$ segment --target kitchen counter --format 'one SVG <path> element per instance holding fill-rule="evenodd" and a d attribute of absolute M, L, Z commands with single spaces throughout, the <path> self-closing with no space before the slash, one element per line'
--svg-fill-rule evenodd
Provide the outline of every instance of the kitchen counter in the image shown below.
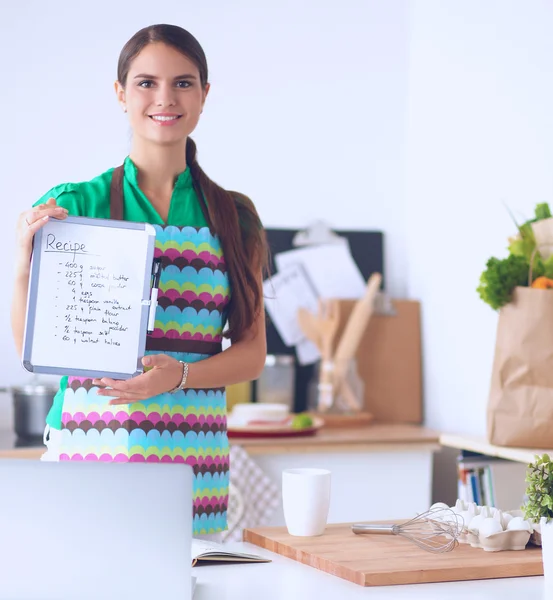
<path fill-rule="evenodd" d="M 439 450 L 439 433 L 421 426 L 406 424 L 385 424 L 375 423 L 360 427 L 348 426 L 323 427 L 315 435 L 277 438 L 246 438 L 232 437 L 230 443 L 244 447 L 250 456 L 276 454 L 329 453 L 404 452 L 426 450 Z M 28 447 L 16 447 L 17 441 L 15 435 L 10 432 L 0 433 L 0 458 L 38 458 L 44 450 L 41 442 Z"/>
<path fill-rule="evenodd" d="M 417 425 L 373 423 L 362 426 L 325 426 L 313 436 L 277 438 L 231 438 L 231 445 L 243 447 L 252 462 L 251 469 L 258 468 L 280 494 L 282 470 L 290 468 L 320 468 L 331 470 L 333 491 L 329 513 L 329 523 L 396 518 L 427 510 L 432 503 L 431 490 L 433 454 L 440 449 L 438 433 Z M 13 436 L 0 436 L 0 459 L 39 459 L 45 449 L 44 445 L 14 448 L 15 440 Z M 268 526 L 281 526 L 285 523 L 281 504 L 264 524 Z M 384 496 L 374 490 L 387 490 Z"/>
<path fill-rule="evenodd" d="M 230 600 L 299 600 L 324 599 L 354 600 L 365 598 L 372 600 L 444 600 L 519 600 L 524 597 L 539 600 L 550 600 L 553 596 L 545 593 L 543 577 L 526 577 L 460 582 L 372 587 L 363 587 L 275 554 L 248 543 L 228 544 L 228 548 L 269 557 L 274 562 L 263 564 L 228 565 L 203 566 L 191 569 L 197 579 L 194 600 L 211 600 L 215 598 Z"/>
<path fill-rule="evenodd" d="M 497 446 L 489 443 L 485 436 L 471 436 L 445 433 L 440 436 L 440 444 L 443 446 L 480 453 L 485 455 L 528 464 L 534 461 L 536 455 L 541 455 L 545 453 L 553 455 L 553 449 L 539 449 L 516 447 L 507 447 Z"/>
<path fill-rule="evenodd" d="M 20 450 L 28 450 L 37 452 L 39 449 L 43 452 L 44 447 L 41 439 L 25 440 L 19 440 L 14 432 L 5 430 L 5 431 L 0 430 L 0 455 L 3 451 Z"/>
<path fill-rule="evenodd" d="M 391 424 L 375 423 L 358 427 L 352 426 L 336 426 L 324 427 L 312 436 L 304 436 L 280 438 L 232 438 L 230 442 L 244 447 L 250 455 L 278 454 L 287 453 L 366 452 L 394 451 L 399 452 L 423 448 L 435 450 L 439 449 L 439 433 L 417 425 L 403 424 Z"/>

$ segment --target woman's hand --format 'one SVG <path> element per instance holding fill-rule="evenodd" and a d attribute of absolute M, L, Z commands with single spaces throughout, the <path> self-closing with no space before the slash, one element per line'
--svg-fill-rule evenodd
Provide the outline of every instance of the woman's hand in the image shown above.
<path fill-rule="evenodd" d="M 24 211 L 19 217 L 17 225 L 17 245 L 19 253 L 18 259 L 19 265 L 28 268 L 32 251 L 32 243 L 35 233 L 48 222 L 49 218 L 54 217 L 58 219 L 65 219 L 68 214 L 67 209 L 57 206 L 55 198 L 50 198 L 47 203 L 39 205 L 31 209 Z"/>
<path fill-rule="evenodd" d="M 102 388 L 97 391 L 98 395 L 115 398 L 108 403 L 112 405 L 128 404 L 141 401 L 171 390 L 178 386 L 182 382 L 183 366 L 178 360 L 165 354 L 145 356 L 142 360 L 143 365 L 151 368 L 146 372 L 128 380 L 115 380 L 107 377 L 93 380 L 93 385 Z"/>

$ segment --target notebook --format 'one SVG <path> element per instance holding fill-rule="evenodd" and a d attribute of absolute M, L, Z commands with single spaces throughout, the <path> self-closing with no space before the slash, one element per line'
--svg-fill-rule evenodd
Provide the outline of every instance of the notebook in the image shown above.
<path fill-rule="evenodd" d="M 261 563 L 267 563 L 272 560 L 255 555 L 231 551 L 227 549 L 224 545 L 196 539 L 192 539 L 192 566 L 208 565 L 227 563 L 250 563 L 254 562 Z"/>
<path fill-rule="evenodd" d="M 192 468 L 186 464 L 74 462 L 50 462 L 19 460 L 0 460 L 0 539 L 2 543 L 2 576 L 0 580 L 0 599 L 18 600 L 32 598 L 64 600 L 106 600 L 126 598 L 192 599 L 194 582 L 191 577 L 192 502 Z"/>

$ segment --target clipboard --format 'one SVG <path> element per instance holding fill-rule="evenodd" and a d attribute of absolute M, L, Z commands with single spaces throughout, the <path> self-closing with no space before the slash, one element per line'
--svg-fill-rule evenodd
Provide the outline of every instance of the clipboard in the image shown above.
<path fill-rule="evenodd" d="M 141 360 L 144 355 L 150 310 L 151 279 L 155 245 L 155 229 L 151 224 L 82 217 L 68 217 L 63 220 L 52 219 L 34 235 L 29 284 L 22 360 L 23 368 L 33 373 L 89 377 L 93 378 L 106 376 L 116 379 L 127 379 L 143 372 Z"/>

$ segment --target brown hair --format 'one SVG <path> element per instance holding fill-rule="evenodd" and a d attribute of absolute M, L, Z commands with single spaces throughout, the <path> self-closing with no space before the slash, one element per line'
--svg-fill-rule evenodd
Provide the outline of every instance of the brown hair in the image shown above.
<path fill-rule="evenodd" d="M 225 190 L 210 179 L 201 168 L 197 160 L 196 144 L 189 136 L 186 143 L 186 160 L 199 193 L 204 196 L 211 225 L 221 240 L 231 287 L 231 298 L 228 308 L 229 329 L 224 335 L 234 341 L 239 340 L 244 333 L 254 322 L 262 309 L 262 290 L 259 277 L 268 273 L 269 253 L 265 233 L 258 215 L 251 200 L 242 194 Z M 174 48 L 193 61 L 199 71 L 201 85 L 205 88 L 208 82 L 207 61 L 203 50 L 196 38 L 182 28 L 174 25 L 158 24 L 141 29 L 126 43 L 121 52 L 118 63 L 117 76 L 121 85 L 125 86 L 131 63 L 147 44 L 154 43 L 163 43 Z"/>

